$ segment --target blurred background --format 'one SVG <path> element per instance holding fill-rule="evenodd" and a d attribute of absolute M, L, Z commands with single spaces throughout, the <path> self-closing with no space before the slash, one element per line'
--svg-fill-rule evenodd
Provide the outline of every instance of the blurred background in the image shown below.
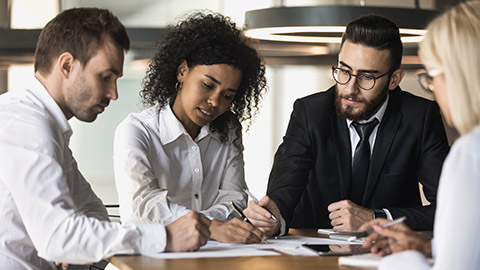
<path fill-rule="evenodd" d="M 117 204 L 118 200 L 114 183 L 113 164 L 113 137 L 116 126 L 130 113 L 144 109 L 140 102 L 139 92 L 148 61 L 155 51 L 154 46 L 156 39 L 162 36 L 167 25 L 176 22 L 193 10 L 208 10 L 229 16 L 238 26 L 252 28 L 258 25 L 297 25 L 305 23 L 332 25 L 345 23 L 356 18 L 358 14 L 372 8 L 379 8 L 389 16 L 394 16 L 398 26 L 419 24 L 414 26 L 420 29 L 425 27 L 426 23 L 435 13 L 459 2 L 454 0 L 396 0 L 392 1 L 356 0 L 287 0 L 283 1 L 271 0 L 115 0 L 0 0 L 0 93 L 21 89 L 33 79 L 33 56 L 36 40 L 41 28 L 60 11 L 75 7 L 96 7 L 110 9 L 127 28 L 133 46 L 126 56 L 123 77 L 118 81 L 119 99 L 111 104 L 93 123 L 84 123 L 73 119 L 69 121 L 74 131 L 71 142 L 71 148 L 82 172 L 105 204 Z M 260 112 L 248 132 L 244 132 L 244 152 L 246 180 L 251 191 L 259 197 L 264 196 L 274 154 L 284 135 L 295 99 L 327 89 L 334 84 L 331 74 L 331 66 L 336 64 L 336 56 L 338 52 L 340 32 L 326 33 L 327 37 L 337 38 L 337 41 L 296 42 L 259 40 L 255 45 L 265 59 L 269 91 L 262 102 Z M 406 42 L 402 66 L 407 72 L 401 84 L 402 89 L 432 100 L 433 97 L 421 89 L 416 80 L 416 73 L 422 68 L 417 56 L 418 42 Z M 318 37 L 323 34 L 308 30 L 296 35 Z M 257 9 L 270 9 L 267 15 L 258 14 Z M 326 6 L 334 8 L 335 12 L 320 10 Z M 454 139 L 456 135 L 449 130 L 450 140 Z M 282 10 L 288 13 L 276 13 Z"/>

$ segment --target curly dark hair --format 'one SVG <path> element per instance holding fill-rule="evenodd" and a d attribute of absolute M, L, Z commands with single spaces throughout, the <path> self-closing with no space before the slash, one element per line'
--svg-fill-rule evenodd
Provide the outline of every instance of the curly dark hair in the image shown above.
<path fill-rule="evenodd" d="M 182 61 L 185 59 L 190 69 L 198 65 L 228 64 L 242 71 L 242 81 L 229 109 L 223 114 L 210 123 L 210 131 L 218 131 L 223 142 L 228 138 L 229 124 L 240 126 L 239 122 L 247 121 L 247 129 L 251 125 L 253 118 L 258 112 L 259 103 L 266 88 L 265 67 L 256 50 L 250 46 L 251 42 L 244 34 L 229 18 L 217 13 L 209 13 L 195 12 L 186 19 L 175 25 L 169 25 L 166 35 L 158 44 L 158 51 L 151 61 L 143 82 L 143 88 L 140 92 L 143 104 L 147 106 L 152 106 L 158 103 L 162 109 L 169 102 L 173 102 L 176 96 L 177 70 Z"/>

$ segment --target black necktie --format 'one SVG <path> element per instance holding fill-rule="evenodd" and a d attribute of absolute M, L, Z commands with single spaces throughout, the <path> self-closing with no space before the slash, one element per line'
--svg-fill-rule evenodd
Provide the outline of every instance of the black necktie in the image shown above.
<path fill-rule="evenodd" d="M 368 170 L 369 170 L 370 156 L 371 151 L 370 150 L 369 138 L 376 125 L 378 124 L 378 120 L 375 118 L 373 121 L 363 124 L 356 122 L 352 122 L 352 124 L 356 130 L 360 137 L 360 140 L 356 147 L 355 152 L 353 157 L 352 172 L 351 195 L 351 201 L 357 204 L 361 205 L 367 180 Z"/>

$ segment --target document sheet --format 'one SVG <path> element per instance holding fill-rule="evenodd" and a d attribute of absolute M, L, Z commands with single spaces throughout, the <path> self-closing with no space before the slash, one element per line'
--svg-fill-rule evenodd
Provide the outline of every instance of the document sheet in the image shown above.
<path fill-rule="evenodd" d="M 340 245 L 351 244 L 360 244 L 325 238 L 294 236 L 286 236 L 281 237 L 268 239 L 268 244 L 263 242 L 256 244 L 236 244 L 222 243 L 215 241 L 208 241 L 206 245 L 201 247 L 198 251 L 190 252 L 184 252 L 149 254 L 147 256 L 166 259 L 186 258 L 226 257 L 255 256 L 272 256 L 281 255 L 278 252 L 299 256 L 318 256 L 318 253 L 308 248 L 301 246 L 304 244 L 336 244 Z"/>

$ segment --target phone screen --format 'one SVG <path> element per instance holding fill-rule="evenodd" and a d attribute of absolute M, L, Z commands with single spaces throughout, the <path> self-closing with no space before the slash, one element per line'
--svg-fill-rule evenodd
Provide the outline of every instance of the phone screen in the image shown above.
<path fill-rule="evenodd" d="M 331 247 L 327 244 L 306 244 L 302 245 L 304 246 L 319 252 L 327 252 L 331 251 L 330 248 Z"/>
<path fill-rule="evenodd" d="M 369 253 L 369 250 L 364 248 L 363 249 L 361 245 L 338 245 L 318 244 L 303 244 L 303 246 L 311 249 L 315 251 L 320 255 L 323 256 L 338 256 L 349 255 L 365 253 Z"/>

